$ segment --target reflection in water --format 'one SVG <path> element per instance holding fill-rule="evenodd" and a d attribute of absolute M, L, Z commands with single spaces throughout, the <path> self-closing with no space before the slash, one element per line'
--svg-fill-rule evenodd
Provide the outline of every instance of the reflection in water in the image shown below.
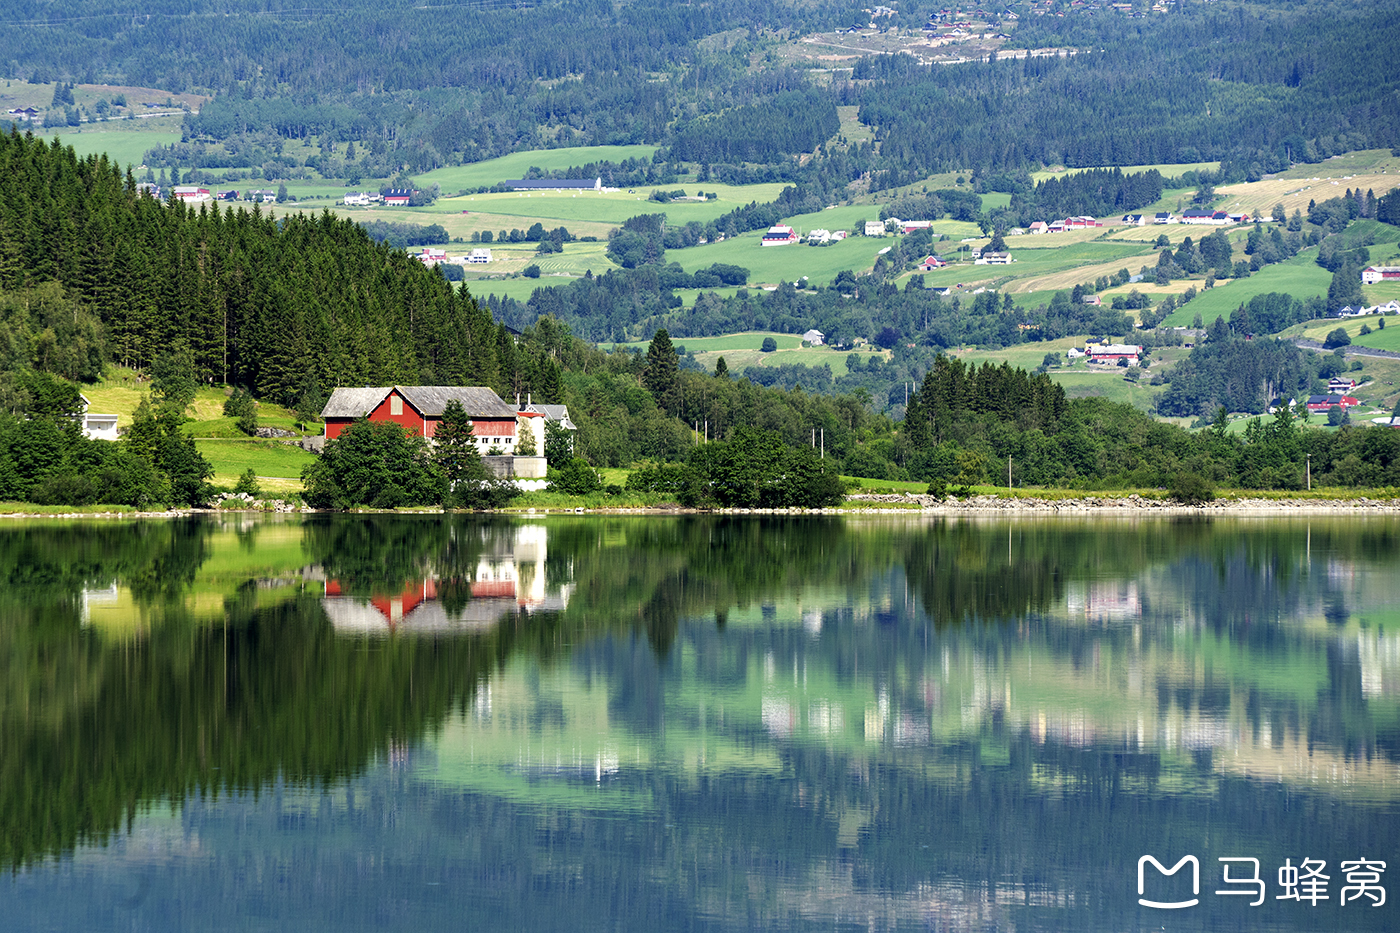
<path fill-rule="evenodd" d="M 979 522 L 917 519 L 553 518 L 529 521 L 421 515 L 114 523 L 27 523 L 0 530 L 0 859 L 17 873 L 0 885 L 0 906 L 24 928 L 243 927 L 254 917 L 313 928 L 738 929 L 1160 930 L 1161 913 L 1137 907 L 1133 869 L 1140 854 L 1258 857 L 1267 878 L 1287 858 L 1388 858 L 1400 825 L 1400 594 L 1391 583 L 1400 560 L 1396 522 Z M 1207 893 L 1198 909 L 1172 916 L 1171 929 L 1387 929 L 1387 909 L 1247 907 Z"/>
<path fill-rule="evenodd" d="M 561 611 L 566 609 L 573 584 L 556 582 L 551 588 L 546 575 L 547 532 L 544 526 L 526 524 L 483 538 L 483 549 L 473 574 L 468 579 L 432 577 L 410 580 L 396 593 L 376 593 L 366 596 L 348 595 L 339 578 L 325 581 L 323 607 L 335 630 L 346 633 L 379 634 L 443 633 L 488 628 L 515 612 Z"/>

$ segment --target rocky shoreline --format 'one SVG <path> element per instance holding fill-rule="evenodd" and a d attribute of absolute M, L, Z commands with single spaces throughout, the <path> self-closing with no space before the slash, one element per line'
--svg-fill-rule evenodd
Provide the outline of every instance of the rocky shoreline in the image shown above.
<path fill-rule="evenodd" d="M 939 500 L 931 496 L 912 494 L 871 494 L 848 495 L 846 503 L 869 503 L 872 511 L 884 510 L 878 507 L 918 506 L 920 510 L 956 513 L 967 512 L 1036 512 L 1045 513 L 1142 512 L 1190 514 L 1215 514 L 1229 512 L 1286 513 L 1303 512 L 1400 512 L 1400 499 L 1378 499 L 1359 497 L 1355 499 L 1267 498 L 1223 498 L 1195 506 L 1182 504 L 1169 499 L 1156 499 L 1133 494 L 1125 496 L 1088 496 L 1073 498 L 1008 497 L 981 495 L 959 499 L 952 496 Z"/>
<path fill-rule="evenodd" d="M 847 496 L 843 506 L 824 508 L 744 508 L 692 509 L 673 504 L 621 507 L 540 507 L 505 510 L 499 514 L 530 515 L 562 514 L 657 515 L 696 514 L 756 515 L 947 514 L 1123 515 L 1128 514 L 1194 515 L 1255 514 L 1260 515 L 1315 514 L 1400 513 L 1400 498 L 1310 499 L 1222 498 L 1196 507 L 1135 494 L 1124 496 L 1088 496 L 1072 498 L 1005 497 L 992 495 L 937 498 L 923 494 L 859 493 Z M 258 513 L 262 514 L 313 513 L 320 511 L 281 500 L 254 500 L 246 496 L 226 495 L 223 499 L 243 500 L 241 509 L 221 500 L 223 507 L 161 511 L 42 513 L 0 513 L 0 518 L 163 518 L 201 514 Z M 442 510 L 415 510 L 403 514 L 431 514 Z"/>

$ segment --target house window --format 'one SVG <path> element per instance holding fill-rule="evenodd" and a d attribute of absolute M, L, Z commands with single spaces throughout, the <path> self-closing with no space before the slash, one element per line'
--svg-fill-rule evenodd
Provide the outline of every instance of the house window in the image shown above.
<path fill-rule="evenodd" d="M 390 398 L 390 412 L 391 416 L 401 416 L 403 413 L 403 405 L 401 397 L 394 395 Z"/>

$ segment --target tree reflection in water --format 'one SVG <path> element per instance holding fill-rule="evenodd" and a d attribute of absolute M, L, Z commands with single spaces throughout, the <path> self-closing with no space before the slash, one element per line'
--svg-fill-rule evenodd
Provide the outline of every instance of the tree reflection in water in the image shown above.
<path fill-rule="evenodd" d="M 116 840 L 147 807 L 168 800 L 209 840 L 232 844 L 212 799 L 288 787 L 354 817 L 349 836 L 318 837 L 315 859 L 280 869 L 347 873 L 331 885 L 351 900 L 448 870 L 470 918 L 551 928 L 563 915 L 669 927 L 829 926 L 861 910 L 878 927 L 1131 929 L 1160 921 L 1134 906 L 1129 871 L 1144 852 L 1258 856 L 1267 867 L 1307 855 L 1383 858 L 1394 837 L 1400 731 L 1400 643 L 1389 633 L 1398 526 L 1389 520 L 1184 523 L 731 517 L 543 519 L 374 515 L 283 521 L 33 522 L 0 530 L 0 860 L 18 870 L 91 841 Z M 1181 928 L 1307 927 L 1307 916 L 1213 904 Z M 425 897 L 411 915 L 425 924 L 451 914 L 446 902 Z M 393 801 L 395 831 L 367 816 L 362 800 Z M 366 845 L 383 854 L 366 875 L 353 853 Z M 1385 924 L 1358 911 L 1352 929 Z"/>

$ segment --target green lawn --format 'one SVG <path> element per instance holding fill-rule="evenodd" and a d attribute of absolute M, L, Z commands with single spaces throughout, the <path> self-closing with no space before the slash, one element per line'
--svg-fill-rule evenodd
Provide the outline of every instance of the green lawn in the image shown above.
<path fill-rule="evenodd" d="M 465 189 L 494 185 L 502 181 L 522 178 L 532 165 L 550 172 L 602 161 L 621 162 L 631 158 L 650 159 L 657 147 L 648 145 L 617 146 L 577 147 L 519 152 L 493 159 L 461 166 L 444 167 L 416 177 L 416 181 L 423 186 L 439 184 L 444 193 L 453 193 Z"/>
<path fill-rule="evenodd" d="M 1316 264 L 1316 249 L 1307 249 L 1288 261 L 1263 268 L 1247 278 L 1204 291 L 1193 300 L 1174 312 L 1163 321 L 1163 326 L 1189 326 L 1198 312 L 1206 326 L 1222 315 L 1228 320 L 1230 313 L 1256 296 L 1271 292 L 1286 293 L 1300 299 L 1316 295 L 1325 295 L 1331 282 L 1332 274 Z"/>

